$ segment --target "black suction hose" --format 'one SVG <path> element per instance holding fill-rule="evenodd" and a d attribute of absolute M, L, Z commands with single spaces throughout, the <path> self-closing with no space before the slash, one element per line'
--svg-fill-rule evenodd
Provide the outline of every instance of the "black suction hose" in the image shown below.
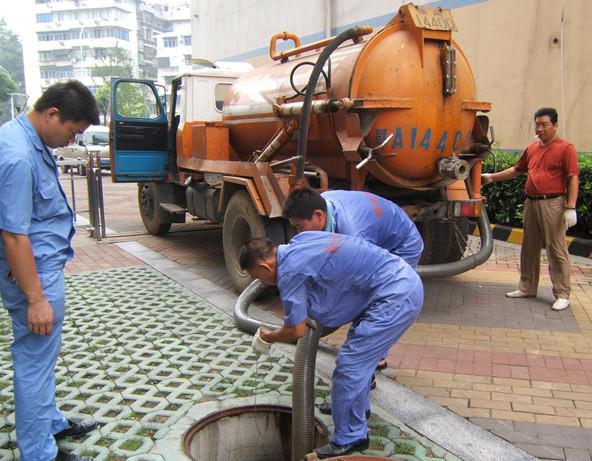
<path fill-rule="evenodd" d="M 322 51 L 317 60 L 309 78 L 304 98 L 302 111 L 300 116 L 298 136 L 297 155 L 298 159 L 296 167 L 296 183 L 301 182 L 304 177 L 304 169 L 309 131 L 311 106 L 317 83 L 326 62 L 334 51 L 344 42 L 351 39 L 355 39 L 372 31 L 372 28 L 365 26 L 356 26 L 342 32 L 331 41 Z"/>
<path fill-rule="evenodd" d="M 300 461 L 315 448 L 314 401 L 316 396 L 314 391 L 316 359 L 320 333 L 317 323 L 313 319 L 308 319 L 304 337 L 300 338 L 297 344 L 293 366 L 292 415 L 292 461 Z"/>
<path fill-rule="evenodd" d="M 293 408 L 292 423 L 292 461 L 300 461 L 305 455 L 314 449 L 315 435 L 314 426 L 314 389 L 316 358 L 320 334 L 320 329 L 314 320 L 309 319 L 304 337 L 299 340 L 294 358 L 292 404 Z M 296 178 L 297 183 L 304 179 L 304 167 L 308 137 L 312 100 L 318 80 L 324 65 L 334 50 L 345 41 L 353 39 L 372 31 L 371 27 L 357 26 L 343 32 L 333 39 L 321 53 L 312 71 L 307 87 L 300 119 L 298 138 Z M 265 284 L 258 280 L 254 280 L 240 295 L 235 305 L 234 314 L 235 321 L 241 329 L 253 334 L 261 326 L 268 328 L 277 328 L 281 325 L 266 324 L 249 317 L 247 312 L 249 305 L 265 290 Z"/>

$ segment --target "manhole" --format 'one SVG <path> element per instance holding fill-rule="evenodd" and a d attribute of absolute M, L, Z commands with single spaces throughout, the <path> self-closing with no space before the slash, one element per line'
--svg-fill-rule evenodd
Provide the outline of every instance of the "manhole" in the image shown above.
<path fill-rule="evenodd" d="M 272 405 L 252 405 L 233 408 L 214 413 L 199 421 L 188 430 L 184 437 L 184 451 L 193 461 L 291 461 L 291 451 L 292 409 L 287 407 Z M 327 431 L 325 427 L 320 421 L 315 419 L 315 446 L 319 446 L 325 442 Z"/>

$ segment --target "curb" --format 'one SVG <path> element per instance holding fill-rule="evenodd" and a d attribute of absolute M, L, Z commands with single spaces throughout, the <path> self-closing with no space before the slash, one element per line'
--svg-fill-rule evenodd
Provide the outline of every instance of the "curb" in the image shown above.
<path fill-rule="evenodd" d="M 490 224 L 494 239 L 520 245 L 522 243 L 523 233 L 523 229 L 495 224 Z M 565 240 L 567 244 L 569 254 L 588 258 L 592 258 L 592 240 L 566 236 Z M 479 231 L 476 224 L 471 224 L 470 233 L 475 236 L 479 236 Z"/>

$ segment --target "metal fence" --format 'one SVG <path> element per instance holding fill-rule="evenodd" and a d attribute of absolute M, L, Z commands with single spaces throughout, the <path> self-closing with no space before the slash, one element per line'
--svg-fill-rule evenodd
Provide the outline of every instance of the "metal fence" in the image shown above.
<path fill-rule="evenodd" d="M 72 197 L 72 208 L 74 215 L 74 221 L 76 222 L 77 207 L 74 174 L 75 170 L 80 175 L 86 174 L 86 183 L 87 187 L 89 220 L 90 224 L 89 231 L 92 237 L 99 241 L 107 236 L 106 229 L 102 179 L 99 153 L 89 153 L 89 160 L 81 160 L 67 159 L 57 161 L 57 164 L 63 172 L 69 172 L 71 193 Z"/>

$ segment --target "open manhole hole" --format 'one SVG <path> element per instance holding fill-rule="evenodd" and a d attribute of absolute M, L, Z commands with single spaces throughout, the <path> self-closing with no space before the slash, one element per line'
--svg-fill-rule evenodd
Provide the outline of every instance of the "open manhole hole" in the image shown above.
<path fill-rule="evenodd" d="M 199 421 L 188 430 L 184 437 L 184 451 L 193 461 L 290 461 L 292 446 L 292 409 L 287 407 L 272 405 L 253 405 L 233 408 L 214 413 Z M 320 421 L 315 419 L 315 446 L 321 446 L 327 438 L 327 431 L 325 427 Z"/>

